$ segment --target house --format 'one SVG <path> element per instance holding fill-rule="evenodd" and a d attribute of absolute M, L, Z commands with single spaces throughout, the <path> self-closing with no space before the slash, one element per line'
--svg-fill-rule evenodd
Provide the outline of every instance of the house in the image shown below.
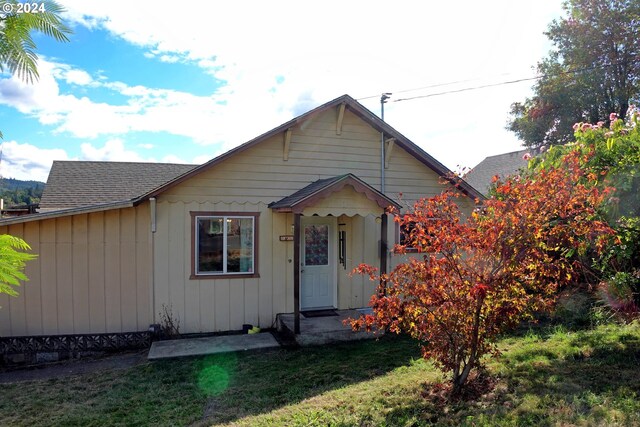
<path fill-rule="evenodd" d="M 296 118 L 201 165 L 93 162 L 54 162 L 41 203 L 41 213 L 0 220 L 0 232 L 23 237 L 39 256 L 25 268 L 30 281 L 20 288 L 17 299 L 0 294 L 0 336 L 120 334 L 147 330 L 150 324 L 160 323 L 167 312 L 179 319 L 181 333 L 241 330 L 244 323 L 271 328 L 278 313 L 298 313 L 302 309 L 365 307 L 376 286 L 366 278 L 348 274 L 359 263 L 378 264 L 384 272 L 395 263 L 388 250 L 398 240 L 398 231 L 385 211 L 391 206 L 405 210 L 414 200 L 441 192 L 439 181 L 450 170 L 346 94 Z M 481 194 L 463 181 L 458 188 L 466 197 L 460 201 L 469 212 Z"/>
<path fill-rule="evenodd" d="M 533 154 L 533 150 L 521 150 L 487 157 L 483 160 L 464 176 L 465 181 L 484 195 L 488 195 L 489 190 L 491 186 L 493 177 L 497 175 L 502 178 L 507 177 L 516 173 L 522 169 L 527 167 L 528 161 L 526 158 L 527 153 Z"/>

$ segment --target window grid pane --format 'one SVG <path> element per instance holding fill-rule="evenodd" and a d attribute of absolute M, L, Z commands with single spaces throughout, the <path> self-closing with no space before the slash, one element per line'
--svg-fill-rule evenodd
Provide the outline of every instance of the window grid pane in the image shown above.
<path fill-rule="evenodd" d="M 196 217 L 196 274 L 241 274 L 254 272 L 254 217 L 211 216 L 213 217 Z"/>
<path fill-rule="evenodd" d="M 227 234 L 226 250 L 227 259 L 226 264 L 227 272 L 248 273 L 253 272 L 253 218 L 226 218 Z"/>
<path fill-rule="evenodd" d="M 224 232 L 223 219 L 215 217 L 198 218 L 198 271 L 200 273 L 223 273 L 224 261 L 223 246 Z"/>

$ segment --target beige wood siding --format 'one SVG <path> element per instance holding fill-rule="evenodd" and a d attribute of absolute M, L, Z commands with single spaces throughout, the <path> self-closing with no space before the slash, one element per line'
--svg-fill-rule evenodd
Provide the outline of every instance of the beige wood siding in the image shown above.
<path fill-rule="evenodd" d="M 20 295 L 15 298 L 0 294 L 0 336 L 78 334 L 139 331 L 146 330 L 151 322 L 151 312 L 150 217 L 148 203 L 137 207 L 77 215 L 0 227 L 0 233 L 7 233 L 21 237 L 28 242 L 39 258 L 28 263 L 25 271 L 30 280 L 17 289 Z"/>
<path fill-rule="evenodd" d="M 168 190 L 161 196 L 163 200 L 187 202 L 208 200 L 227 203 L 267 204 L 285 197 L 314 181 L 347 173 L 352 173 L 376 189 L 380 189 L 380 134 L 352 113 L 346 110 L 341 135 L 336 135 L 336 112 L 333 108 L 293 128 L 287 162 L 283 160 L 283 134 L 277 135 L 227 159 L 208 170 Z M 402 192 L 403 204 L 411 204 L 421 197 L 437 194 L 443 189 L 438 175 L 396 144 L 390 156 L 388 166 L 385 170 L 386 194 L 393 199 L 399 199 Z"/>
<path fill-rule="evenodd" d="M 224 331 L 241 329 L 243 322 L 270 328 L 279 312 L 293 312 L 293 242 L 280 242 L 279 236 L 292 234 L 293 214 L 275 213 L 268 208 L 268 204 L 281 199 L 319 179 L 352 173 L 376 189 L 380 189 L 380 134 L 352 113 L 345 111 L 341 135 L 336 134 L 337 108 L 317 115 L 292 129 L 288 160 L 284 161 L 284 134 L 277 135 L 230 157 L 195 176 L 167 190 L 158 197 L 158 227 L 154 237 L 154 272 L 155 282 L 154 319 L 158 323 L 163 305 L 168 306 L 180 322 L 182 332 Z M 224 212 L 259 212 L 259 278 L 189 279 L 191 268 L 191 211 Z M 338 222 L 347 233 L 347 267 L 338 266 L 338 307 L 343 308 L 366 306 L 376 286 L 366 278 L 350 274 L 353 268 L 362 262 L 379 266 L 380 225 L 374 215 L 357 215 L 368 211 L 380 212 L 376 205 L 348 186 L 306 210 L 305 214 L 340 215 Z M 403 204 L 411 204 L 420 197 L 434 195 L 442 190 L 437 174 L 396 145 L 393 149 L 386 171 L 386 194 L 396 200 L 402 192 Z M 390 216 L 388 238 L 390 249 L 395 242 L 395 228 Z M 389 256 L 389 269 L 395 261 Z"/>
<path fill-rule="evenodd" d="M 161 323 L 166 306 L 173 314 L 175 320 L 180 322 L 181 332 L 225 331 L 241 329 L 243 323 L 270 327 L 277 313 L 293 310 L 293 300 L 287 301 L 288 294 L 293 295 L 292 276 L 288 274 L 286 265 L 293 265 L 287 261 L 292 258 L 292 242 L 280 242 L 278 236 L 291 233 L 292 215 L 275 214 L 263 204 L 196 202 L 165 202 L 160 197 L 157 206 L 157 232 L 153 234 L 154 244 L 155 285 L 154 316 L 156 322 Z M 190 280 L 191 264 L 191 212 L 260 212 L 257 251 L 259 262 L 258 278 L 236 278 L 229 276 L 214 279 L 205 277 Z"/>

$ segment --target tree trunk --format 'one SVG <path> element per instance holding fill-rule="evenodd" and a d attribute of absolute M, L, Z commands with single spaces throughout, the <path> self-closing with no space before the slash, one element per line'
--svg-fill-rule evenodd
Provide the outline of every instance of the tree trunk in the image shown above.
<path fill-rule="evenodd" d="M 452 391 L 451 393 L 452 397 L 456 397 L 460 395 L 463 387 L 467 380 L 470 373 L 476 362 L 479 334 L 480 317 L 482 305 L 484 298 L 483 296 L 477 295 L 476 309 L 474 315 L 474 325 L 471 340 L 471 347 L 468 362 L 464 366 L 460 374 L 459 366 L 454 370 L 453 385 Z"/>

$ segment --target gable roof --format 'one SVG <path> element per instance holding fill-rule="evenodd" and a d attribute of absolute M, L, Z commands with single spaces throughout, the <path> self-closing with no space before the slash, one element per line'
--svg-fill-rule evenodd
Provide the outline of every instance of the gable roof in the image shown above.
<path fill-rule="evenodd" d="M 296 125 L 304 122 L 313 116 L 342 104 L 351 112 L 366 122 L 379 132 L 383 132 L 386 137 L 395 138 L 395 144 L 401 147 L 415 158 L 434 171 L 440 176 L 447 179 L 465 194 L 473 199 L 483 199 L 484 195 L 463 180 L 450 180 L 451 171 L 445 166 L 399 132 L 378 117 L 350 96 L 345 94 L 289 121 L 209 161 L 175 178 L 154 190 L 142 195 L 138 198 L 139 202 L 158 195 L 172 187 L 214 166 L 235 154 L 242 152 L 274 136 L 279 134 Z"/>
<path fill-rule="evenodd" d="M 318 180 L 282 199 L 276 202 L 269 204 L 269 207 L 279 212 L 288 212 L 301 213 L 306 207 L 310 206 L 316 201 L 327 197 L 331 194 L 340 190 L 347 185 L 352 186 L 356 192 L 361 193 L 370 200 L 376 202 L 383 210 L 392 205 L 399 210 L 400 205 L 355 176 L 351 173 L 334 177 Z"/>
<path fill-rule="evenodd" d="M 64 209 L 83 207 L 135 199 L 141 195 L 193 169 L 196 165 L 157 163 L 126 162 L 84 161 L 54 161 L 40 203 L 41 212 Z"/>
<path fill-rule="evenodd" d="M 49 176 L 40 205 L 42 213 L 22 216 L 12 219 L 0 219 L 0 223 L 4 225 L 16 222 L 25 222 L 49 217 L 69 215 L 85 212 L 135 206 L 212 167 L 225 160 L 293 127 L 306 121 L 316 115 L 341 105 L 388 138 L 394 138 L 395 143 L 419 161 L 442 177 L 447 179 L 462 192 L 473 199 L 483 199 L 484 195 L 463 180 L 453 178 L 450 170 L 418 146 L 347 94 L 343 95 L 287 122 L 237 147 L 230 150 L 199 166 L 159 163 L 125 162 L 91 162 L 55 161 Z"/>
<path fill-rule="evenodd" d="M 490 189 L 493 177 L 497 175 L 503 178 L 512 175 L 521 169 L 526 167 L 528 162 L 522 157 L 531 150 L 521 150 L 487 157 L 477 165 L 463 178 L 470 184 L 479 191 L 486 195 Z"/>

